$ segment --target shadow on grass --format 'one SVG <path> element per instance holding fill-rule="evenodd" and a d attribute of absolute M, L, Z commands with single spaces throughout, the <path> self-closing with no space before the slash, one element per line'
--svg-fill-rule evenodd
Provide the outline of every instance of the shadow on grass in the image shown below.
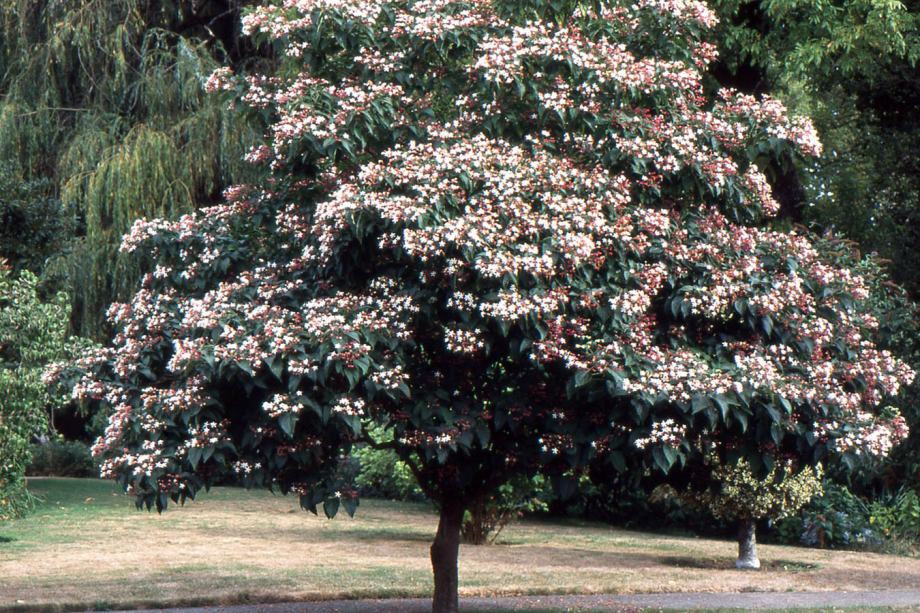
<path fill-rule="evenodd" d="M 369 540 L 406 541 L 430 543 L 434 537 L 434 533 L 422 532 L 408 532 L 403 529 L 372 528 L 368 529 L 358 528 L 345 531 L 336 535 L 340 540 L 343 537 L 352 537 L 356 540 Z"/>
<path fill-rule="evenodd" d="M 727 557 L 723 558 L 672 557 L 661 557 L 656 560 L 662 565 L 709 570 L 736 570 L 733 559 Z M 803 572 L 814 571 L 820 568 L 820 564 L 786 560 L 762 560 L 761 571 L 788 572 Z"/>

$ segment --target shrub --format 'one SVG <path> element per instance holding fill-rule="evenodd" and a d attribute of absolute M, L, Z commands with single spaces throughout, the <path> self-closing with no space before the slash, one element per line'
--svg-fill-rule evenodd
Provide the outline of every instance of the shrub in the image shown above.
<path fill-rule="evenodd" d="M 11 164 L 0 161 L 0 258 L 8 259 L 15 270 L 26 269 L 37 272 L 43 269 L 46 260 L 52 255 L 60 251 L 71 230 L 70 217 L 63 212 L 61 203 L 50 195 L 54 188 L 50 181 L 44 179 L 24 181 Z"/>
<path fill-rule="evenodd" d="M 26 471 L 28 476 L 49 476 L 82 478 L 97 477 L 98 469 L 92 458 L 88 445 L 77 441 L 53 440 L 47 443 L 32 445 L 31 450 L 32 459 Z"/>
<path fill-rule="evenodd" d="M 780 519 L 796 513 L 821 491 L 821 469 L 809 467 L 797 472 L 790 465 L 774 466 L 765 478 L 757 478 L 746 461 L 742 460 L 735 465 L 717 465 L 713 471 L 713 479 L 718 485 L 718 491 L 706 491 L 701 494 L 690 492 L 686 494 L 687 499 L 708 508 L 715 517 L 726 520 L 741 519 Z"/>
<path fill-rule="evenodd" d="M 53 360 L 73 358 L 75 342 L 67 336 L 69 313 L 67 296 L 59 294 L 49 302 L 43 302 L 38 296 L 36 276 L 26 270 L 16 277 L 4 266 L 4 262 L 0 259 L 0 399 L 0 520 L 20 516 L 30 506 L 30 498 L 25 488 L 24 473 L 29 461 L 29 446 L 31 439 L 46 427 L 45 408 L 54 404 L 57 399 L 49 395 L 41 379 L 43 367 Z"/>
<path fill-rule="evenodd" d="M 847 487 L 837 484 L 828 485 L 824 494 L 816 499 L 806 508 L 797 522 L 792 522 L 798 529 L 798 540 L 803 544 L 824 548 L 856 546 L 880 542 L 878 538 L 870 528 L 868 522 L 868 508 L 865 501 L 853 494 Z"/>
<path fill-rule="evenodd" d="M 897 541 L 907 540 L 917 542 L 920 538 L 920 498 L 915 491 L 908 489 L 903 489 L 890 498 L 873 501 L 869 506 L 869 523 L 878 534 L 888 540 Z"/>
<path fill-rule="evenodd" d="M 475 545 L 493 544 L 504 528 L 510 523 L 525 513 L 548 510 L 547 500 L 551 495 L 545 479 L 539 476 L 528 478 L 520 477 L 500 486 L 492 496 L 482 498 L 471 503 L 464 516 L 461 532 L 463 542 Z"/>
<path fill-rule="evenodd" d="M 873 500 L 868 500 L 853 494 L 845 485 L 825 481 L 823 494 L 815 498 L 798 516 L 785 519 L 777 524 L 776 536 L 781 542 L 798 543 L 821 548 L 866 548 L 900 552 L 916 549 L 920 543 L 920 496 L 912 489 L 904 488 L 893 494 L 883 495 Z"/>
<path fill-rule="evenodd" d="M 362 494 L 396 500 L 424 500 L 424 495 L 408 465 L 399 459 L 395 452 L 389 449 L 378 449 L 365 445 L 355 450 L 352 455 L 358 464 L 355 482 Z M 383 429 L 374 427 L 369 434 L 373 440 L 380 442 L 383 438 Z"/>

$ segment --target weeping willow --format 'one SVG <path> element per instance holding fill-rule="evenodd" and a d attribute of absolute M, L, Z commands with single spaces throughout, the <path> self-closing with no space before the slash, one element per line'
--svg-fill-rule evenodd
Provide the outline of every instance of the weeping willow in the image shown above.
<path fill-rule="evenodd" d="M 8 0 L 0 4 L 0 159 L 16 164 L 22 177 L 47 178 L 78 229 L 69 248 L 48 266 L 48 274 L 64 280 L 73 299 L 73 322 L 76 333 L 101 339 L 105 334 L 104 313 L 109 303 L 129 296 L 140 274 L 140 263 L 117 252 L 121 237 L 139 217 L 174 217 L 216 199 L 227 184 L 248 180 L 252 171 L 241 161 L 245 151 L 259 140 L 260 128 L 201 91 L 203 82 L 213 69 L 232 58 L 240 0 Z"/>

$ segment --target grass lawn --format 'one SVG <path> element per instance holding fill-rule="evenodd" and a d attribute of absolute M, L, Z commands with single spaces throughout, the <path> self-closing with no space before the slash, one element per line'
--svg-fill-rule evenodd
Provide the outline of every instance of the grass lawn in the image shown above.
<path fill-rule="evenodd" d="M 45 500 L 30 517 L 0 526 L 0 610 L 38 610 L 248 602 L 375 596 L 427 596 L 432 588 L 428 548 L 436 526 L 436 517 L 427 505 L 365 500 L 353 520 L 343 514 L 332 521 L 298 510 L 295 499 L 219 487 L 182 508 L 174 507 L 162 515 L 134 511 L 133 500 L 117 492 L 111 483 L 93 480 L 31 479 L 30 489 Z M 507 528 L 497 546 L 461 548 L 461 594 L 466 595 L 688 591 L 745 591 L 914 589 L 920 576 L 920 559 L 855 552 L 833 552 L 781 546 L 760 546 L 765 569 L 756 573 L 733 570 L 734 543 L 624 531 L 593 523 L 524 521 Z"/>

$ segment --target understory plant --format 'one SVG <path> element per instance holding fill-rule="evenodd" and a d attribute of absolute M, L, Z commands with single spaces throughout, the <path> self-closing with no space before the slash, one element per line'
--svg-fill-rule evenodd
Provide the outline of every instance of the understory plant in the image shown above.
<path fill-rule="evenodd" d="M 355 449 L 351 456 L 357 463 L 355 483 L 362 494 L 397 500 L 417 500 L 425 498 L 408 464 L 400 459 L 392 449 L 378 449 L 366 444 Z M 386 441 L 385 432 L 378 428 L 371 428 L 367 435 L 377 445 Z"/>
<path fill-rule="evenodd" d="M 79 441 L 68 441 L 56 438 L 52 438 L 44 442 L 32 445 L 30 451 L 31 458 L 26 472 L 27 476 L 49 476 L 79 478 L 95 478 L 98 474 L 98 468 L 94 462 L 87 444 Z"/>
<path fill-rule="evenodd" d="M 529 478 L 519 477 L 501 485 L 489 496 L 471 502 L 466 510 L 461 528 L 462 542 L 474 545 L 494 544 L 502 532 L 511 522 L 527 513 L 547 511 L 548 484 L 540 475 Z"/>
<path fill-rule="evenodd" d="M 797 543 L 820 548 L 866 549 L 902 553 L 916 553 L 920 547 L 920 497 L 914 489 L 903 487 L 891 493 L 883 493 L 870 500 L 855 495 L 844 485 L 830 481 L 825 481 L 822 494 L 816 497 L 798 513 L 777 523 L 777 537 L 784 542 Z"/>

